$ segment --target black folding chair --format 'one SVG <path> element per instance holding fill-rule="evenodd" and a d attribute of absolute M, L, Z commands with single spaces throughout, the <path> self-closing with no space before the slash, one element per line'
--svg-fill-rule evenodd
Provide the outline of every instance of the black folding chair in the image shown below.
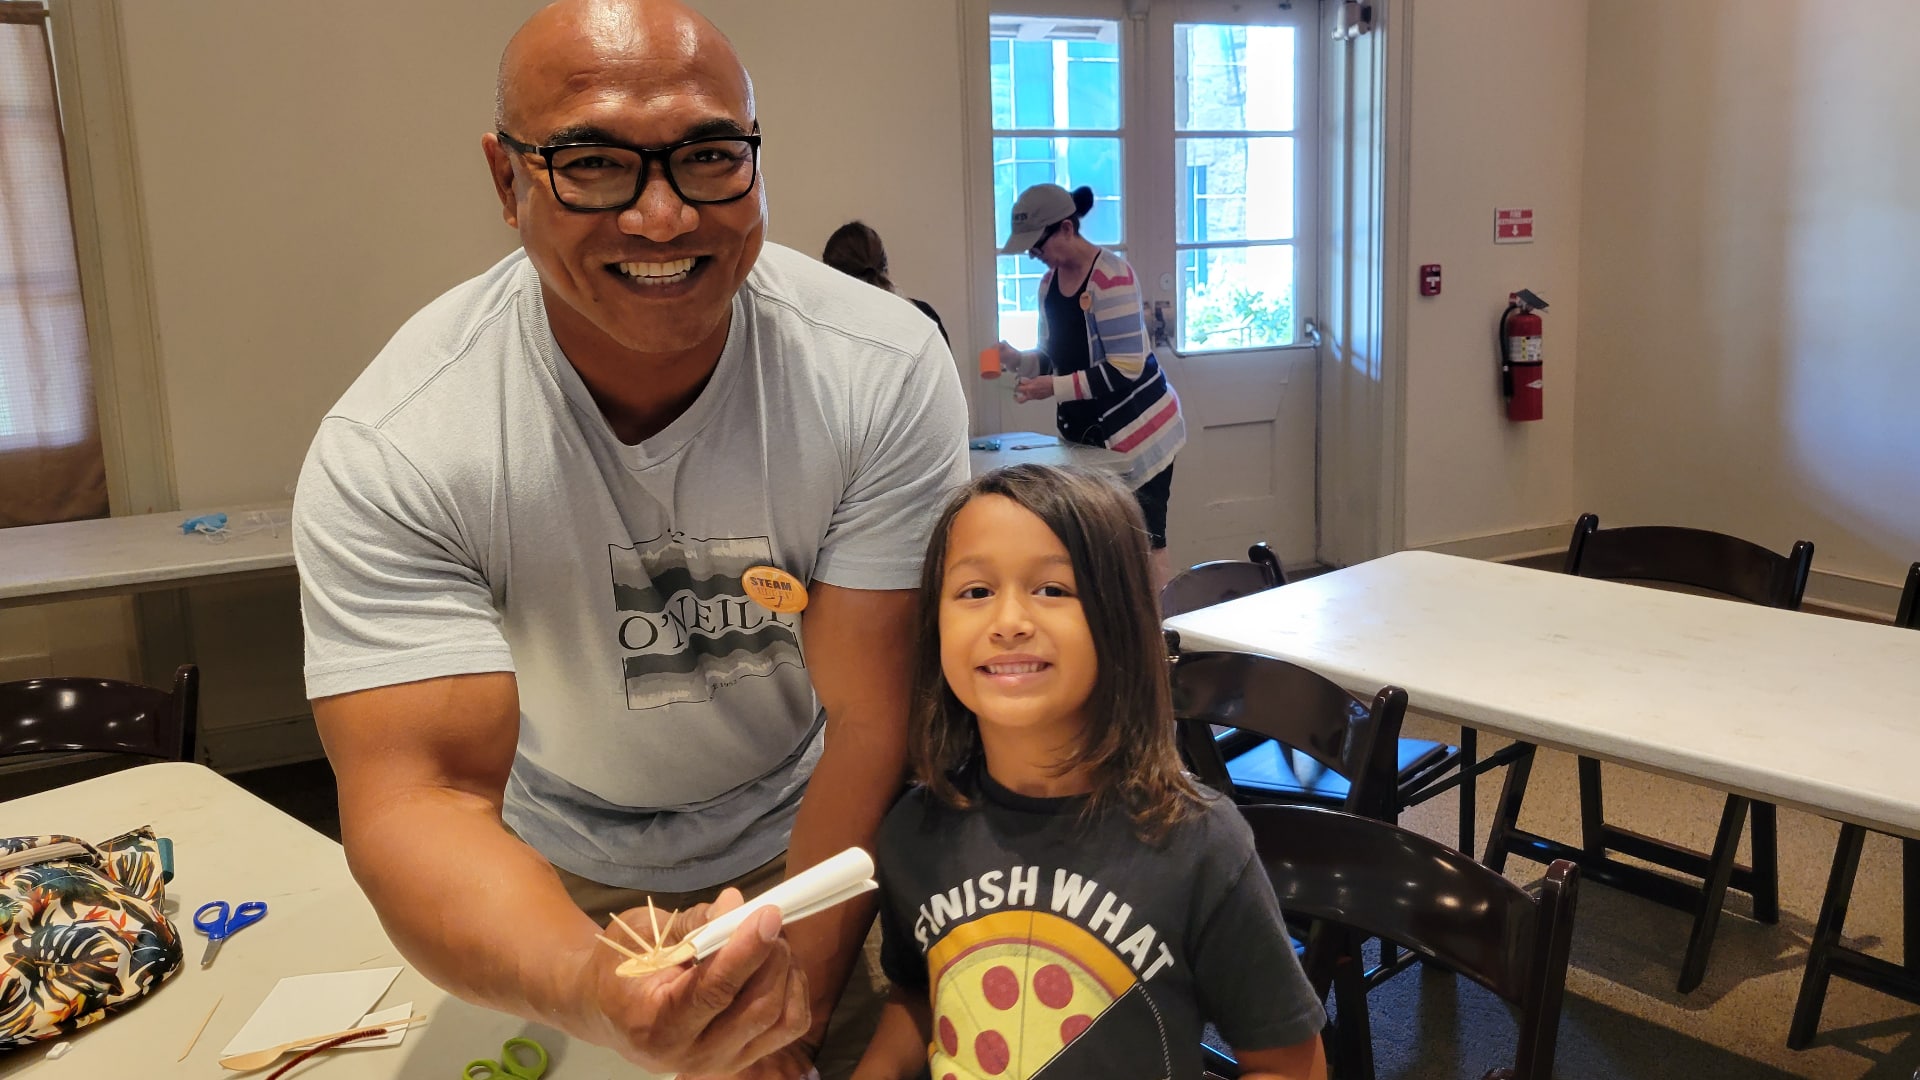
<path fill-rule="evenodd" d="M 1701 982 L 1728 888 L 1751 895 L 1755 919 L 1769 924 L 1778 920 L 1777 823 L 1775 806 L 1736 795 L 1727 796 L 1713 850 L 1704 854 L 1605 822 L 1599 760 L 1582 756 L 1578 761 L 1583 843 L 1577 848 L 1517 828 L 1517 820 L 1535 753 L 1532 744 L 1517 742 L 1503 752 L 1513 754 L 1487 845 L 1485 864 L 1500 871 L 1509 852 L 1543 863 L 1560 857 L 1575 861 L 1590 879 L 1694 914 L 1694 924 L 1678 978 L 1679 991 L 1691 991 Z M 1814 545 L 1803 539 L 1785 556 L 1736 537 L 1705 530 L 1664 526 L 1600 529 L 1596 514 L 1584 514 L 1575 526 L 1565 565 L 1566 573 L 1599 579 L 1658 582 L 1708 591 L 1736 600 L 1790 610 L 1799 608 L 1810 571 Z M 1610 850 L 1701 879 L 1698 886 L 1608 856 Z M 1738 866 L 1734 858 L 1751 808 L 1753 866 Z"/>
<path fill-rule="evenodd" d="M 0 684 L 0 757 L 51 752 L 103 752 L 182 761 L 194 760 L 198 688 L 197 666 L 189 664 L 178 667 L 170 691 L 112 679 L 71 677 L 39 678 Z"/>
<path fill-rule="evenodd" d="M 1555 861 L 1535 889 L 1521 888 L 1457 850 L 1395 825 L 1327 809 L 1304 806 L 1259 805 L 1243 807 L 1283 911 L 1315 920 L 1304 959 L 1309 981 L 1322 996 L 1331 990 L 1335 1007 L 1332 1044 L 1334 1075 L 1344 1080 L 1373 1080 L 1374 1064 L 1365 983 L 1353 944 L 1356 937 L 1375 937 L 1399 943 L 1478 983 L 1519 1008 L 1519 1030 L 1514 1065 L 1487 1070 L 1486 1080 L 1550 1080 L 1567 969 L 1579 873 L 1571 861 Z"/>
<path fill-rule="evenodd" d="M 1254 733 L 1222 724 L 1213 731 L 1231 779 L 1231 787 L 1222 789 L 1245 801 L 1297 801 L 1339 807 L 1347 797 L 1347 782 L 1343 773 L 1317 768 L 1312 761 L 1283 741 L 1278 745 Z M 1457 784 L 1462 787 L 1460 818 L 1463 850 L 1471 847 L 1474 828 L 1474 775 L 1499 762 L 1488 762 L 1473 770 L 1473 732 L 1465 729 L 1460 747 L 1433 740 L 1397 736 L 1395 810 L 1425 802 Z M 1287 584 L 1281 563 L 1265 543 L 1250 547 L 1247 560 L 1218 560 L 1197 565 L 1174 577 L 1161 591 L 1162 617 L 1170 617 Z"/>
<path fill-rule="evenodd" d="M 1310 788 L 1342 790 L 1341 808 L 1347 812 L 1391 822 L 1395 811 L 1397 737 L 1408 701 L 1404 689 L 1385 686 L 1369 700 L 1356 697 L 1326 678 L 1290 662 L 1254 654 L 1220 651 L 1181 652 L 1175 632 L 1168 631 L 1174 709 L 1182 749 L 1200 781 L 1245 803 L 1249 795 L 1233 778 L 1213 731 L 1223 724 L 1254 735 L 1262 745 L 1234 760 L 1245 769 L 1250 762 L 1275 773 L 1311 770 L 1313 775 L 1301 782 Z M 1375 986 L 1411 965 L 1418 957 L 1382 941 L 1380 963 L 1365 972 L 1367 987 Z M 1235 1062 L 1208 1049 L 1213 1069 L 1221 1076 L 1237 1076 Z M 1304 941 L 1308 927 L 1297 925 L 1296 938 Z"/>

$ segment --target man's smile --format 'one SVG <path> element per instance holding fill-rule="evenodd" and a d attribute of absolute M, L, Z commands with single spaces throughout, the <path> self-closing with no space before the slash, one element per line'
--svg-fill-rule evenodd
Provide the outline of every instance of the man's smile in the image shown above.
<path fill-rule="evenodd" d="M 691 256 L 665 261 L 628 261 L 607 264 L 607 269 L 622 280 L 643 290 L 667 289 L 688 282 L 711 263 L 711 256 Z"/>

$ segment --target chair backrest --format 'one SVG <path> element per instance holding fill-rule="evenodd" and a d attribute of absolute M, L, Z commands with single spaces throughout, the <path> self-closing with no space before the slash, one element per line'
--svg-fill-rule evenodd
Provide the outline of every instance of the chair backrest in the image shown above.
<path fill-rule="evenodd" d="M 1226 794 L 1234 789 L 1214 734 L 1214 724 L 1248 731 L 1296 749 L 1348 781 L 1347 811 L 1388 820 L 1394 816 L 1399 735 L 1408 699 L 1404 689 L 1384 687 L 1370 702 L 1360 699 L 1319 674 L 1284 660 L 1244 653 L 1205 651 L 1179 653 L 1177 635 L 1169 634 L 1173 699 L 1181 742 L 1200 781 Z"/>
<path fill-rule="evenodd" d="M 1160 591 L 1162 617 L 1174 616 L 1283 585 L 1287 582 L 1280 561 L 1265 542 L 1250 546 L 1247 560 L 1218 560 L 1197 564 L 1175 576 Z"/>
<path fill-rule="evenodd" d="M 0 757 L 24 754 L 75 751 L 118 753 L 174 760 L 194 760 L 198 681 L 197 668 L 189 663 L 177 669 L 171 691 L 110 679 L 71 677 L 33 679 L 0 684 Z"/>
<path fill-rule="evenodd" d="M 1578 873 L 1571 861 L 1555 861 L 1534 894 L 1454 849 L 1392 824 L 1318 807 L 1298 805 L 1242 806 L 1283 911 L 1339 927 L 1340 933 L 1316 932 L 1310 940 L 1306 965 L 1318 991 L 1326 993 L 1331 961 L 1346 947 L 1343 932 L 1389 940 L 1410 947 L 1473 979 L 1521 1010 L 1515 1080 L 1549 1080 L 1571 942 Z"/>
<path fill-rule="evenodd" d="M 1707 530 L 1673 526 L 1640 526 L 1600 529 L 1598 516 L 1589 512 L 1578 519 L 1566 554 L 1565 573 L 1592 578 L 1656 581 L 1709 590 L 1752 603 L 1797 611 L 1808 581 L 1814 549 L 1811 541 L 1799 540 L 1785 556 L 1737 537 Z"/>
<path fill-rule="evenodd" d="M 1915 562 L 1910 568 L 1894 621 L 1895 626 L 1911 629 L 1920 629 L 1920 562 Z"/>

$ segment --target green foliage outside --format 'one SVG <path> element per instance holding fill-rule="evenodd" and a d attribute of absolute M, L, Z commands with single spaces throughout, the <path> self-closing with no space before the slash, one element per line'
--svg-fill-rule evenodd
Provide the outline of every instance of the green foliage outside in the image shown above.
<path fill-rule="evenodd" d="M 1277 297 L 1236 285 L 1222 287 L 1202 287 L 1189 294 L 1187 308 L 1187 347 L 1192 348 L 1223 349 L 1290 344 L 1294 336 L 1291 298 Z"/>

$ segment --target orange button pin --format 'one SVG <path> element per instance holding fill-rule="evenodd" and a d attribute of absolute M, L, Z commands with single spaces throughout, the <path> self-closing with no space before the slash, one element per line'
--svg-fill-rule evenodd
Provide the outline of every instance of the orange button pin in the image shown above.
<path fill-rule="evenodd" d="M 749 597 L 762 606 L 774 612 L 800 612 L 806 608 L 809 598 L 805 586 L 793 575 L 776 567 L 763 565 L 750 568 L 742 577 L 742 582 Z"/>

